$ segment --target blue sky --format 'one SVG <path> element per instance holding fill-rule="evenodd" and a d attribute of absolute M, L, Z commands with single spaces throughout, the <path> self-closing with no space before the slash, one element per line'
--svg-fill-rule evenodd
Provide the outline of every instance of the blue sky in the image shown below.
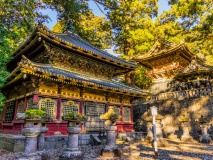
<path fill-rule="evenodd" d="M 52 20 L 48 22 L 50 23 L 46 23 L 47 27 L 50 29 L 52 29 L 53 25 L 55 25 L 57 22 L 57 16 L 56 12 L 53 11 L 49 9 L 48 9 L 44 11 L 43 12 L 43 13 L 49 15 L 49 16 L 51 19 Z M 89 6 L 92 10 L 95 15 L 100 16 L 104 16 L 102 12 L 98 9 L 97 5 L 92 1 L 90 0 L 89 2 Z M 168 10 L 169 8 L 167 0 L 159 0 L 159 10 L 158 14 L 161 14 L 164 10 Z"/>

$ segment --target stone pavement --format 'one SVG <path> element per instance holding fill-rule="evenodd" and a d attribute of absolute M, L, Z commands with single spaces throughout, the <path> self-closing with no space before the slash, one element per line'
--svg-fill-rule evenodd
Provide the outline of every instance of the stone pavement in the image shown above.
<path fill-rule="evenodd" d="M 159 158 L 157 159 L 164 160 L 213 160 L 213 143 L 208 144 L 204 144 L 196 142 L 182 142 L 178 140 L 172 140 L 172 141 L 167 139 L 168 145 L 168 146 L 163 148 L 159 148 Z M 120 160 L 155 160 L 154 156 L 153 147 L 150 145 L 139 142 L 135 142 L 137 143 L 125 144 L 119 145 L 123 153 L 122 157 L 118 159 Z M 106 160 L 106 158 L 104 159 L 100 157 L 101 153 L 102 145 L 96 146 L 84 145 L 80 147 L 80 149 L 83 154 L 83 159 L 86 160 Z M 3 160 L 14 160 L 21 155 L 20 151 L 15 153 L 6 151 L 2 149 L 0 149 L 0 159 Z M 55 150 L 51 150 L 45 151 L 45 152 L 47 156 L 42 160 L 58 160 L 61 153 L 62 153 L 62 149 L 53 149 Z"/>

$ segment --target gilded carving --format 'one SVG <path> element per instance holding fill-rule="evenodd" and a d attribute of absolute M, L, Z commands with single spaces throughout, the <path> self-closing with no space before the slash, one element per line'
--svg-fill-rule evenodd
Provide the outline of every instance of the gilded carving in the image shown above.
<path fill-rule="evenodd" d="M 108 65 L 99 61 L 99 62 L 79 55 L 73 54 L 75 53 L 68 52 L 60 48 L 54 47 L 50 44 L 46 43 L 45 46 L 46 47 L 46 51 L 41 53 L 33 60 L 40 63 L 48 63 L 65 68 L 66 68 L 73 71 L 79 71 L 83 73 L 87 73 L 94 76 L 102 78 L 109 78 L 114 76 L 115 75 L 123 73 L 126 70 L 115 67 Z"/>

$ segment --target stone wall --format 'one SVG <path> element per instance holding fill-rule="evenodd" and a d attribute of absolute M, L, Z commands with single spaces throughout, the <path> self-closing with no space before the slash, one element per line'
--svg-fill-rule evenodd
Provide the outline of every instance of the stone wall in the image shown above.
<path fill-rule="evenodd" d="M 191 120 L 190 123 L 190 134 L 195 138 L 197 138 L 201 131 L 200 130 L 199 123 L 195 121 L 202 115 L 205 117 L 209 117 L 210 119 L 210 128 L 213 124 L 213 96 L 207 95 L 206 96 L 202 96 L 190 98 L 184 98 L 182 97 L 178 99 L 171 99 L 154 102 L 149 102 L 138 104 L 134 107 L 134 114 L 135 130 L 138 131 L 146 131 L 146 125 L 144 119 L 144 113 L 150 108 L 148 107 L 154 106 L 158 107 L 158 112 L 164 117 L 162 121 L 164 134 L 167 136 L 172 133 L 179 134 L 181 134 L 181 129 L 179 128 L 180 124 L 179 125 L 178 117 L 185 112 L 188 114 Z"/>
<path fill-rule="evenodd" d="M 9 151 L 16 152 L 22 152 L 24 151 L 25 137 L 26 136 L 8 134 L 0 134 L 0 148 L 2 148 Z M 45 136 L 45 143 L 44 148 L 47 150 L 59 148 L 63 148 L 67 147 L 68 137 L 67 135 L 53 135 L 49 136 Z M 86 145 L 90 144 L 90 134 L 80 134 L 79 137 L 79 145 Z M 98 134 L 94 134 L 94 136 L 98 136 Z"/>

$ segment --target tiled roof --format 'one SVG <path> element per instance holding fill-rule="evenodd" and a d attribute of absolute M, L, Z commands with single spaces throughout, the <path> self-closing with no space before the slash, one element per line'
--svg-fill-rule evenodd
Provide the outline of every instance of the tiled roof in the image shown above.
<path fill-rule="evenodd" d="M 193 56 L 193 55 L 188 49 L 184 42 L 184 41 L 179 44 L 175 44 L 167 41 L 166 40 L 158 39 L 150 50 L 145 54 L 141 55 L 137 55 L 132 58 L 132 60 L 139 61 L 137 60 L 149 59 L 155 57 L 161 56 L 165 54 L 172 53 L 172 52 L 177 50 L 181 48 L 185 48 L 190 55 Z"/>
<path fill-rule="evenodd" d="M 72 33 L 73 32 L 67 31 L 64 33 L 59 33 L 61 34 L 53 33 L 53 34 L 60 39 L 70 43 L 76 46 L 78 46 L 82 48 L 95 53 L 103 57 L 109 58 L 110 59 L 115 60 L 119 62 L 124 63 L 126 64 L 134 67 L 136 65 L 135 63 L 126 61 L 118 57 L 112 55 L 105 51 L 101 50 L 97 48 L 91 44 L 87 42 L 77 35 Z"/>
<path fill-rule="evenodd" d="M 144 95 L 148 95 L 148 93 L 146 93 L 142 92 L 140 88 L 133 87 L 123 84 L 114 81 L 109 79 L 99 79 L 85 74 L 72 71 L 61 68 L 47 64 L 39 64 L 31 61 L 25 57 L 24 57 L 21 62 L 20 62 L 18 67 L 20 68 L 24 68 L 24 69 L 26 73 L 42 77 L 49 78 L 52 80 L 58 81 L 66 83 L 76 84 L 86 84 L 86 86 L 96 86 L 100 88 L 100 89 L 103 88 L 111 90 L 111 89 L 117 92 L 117 91 L 123 94 L 125 93 L 136 94 L 139 96 Z"/>

